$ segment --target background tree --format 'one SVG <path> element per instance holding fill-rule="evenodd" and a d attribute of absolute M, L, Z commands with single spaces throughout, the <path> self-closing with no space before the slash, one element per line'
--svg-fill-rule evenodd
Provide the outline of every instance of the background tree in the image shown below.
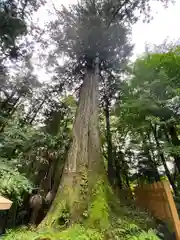
<path fill-rule="evenodd" d="M 141 140 L 145 144 L 143 148 L 147 152 L 147 146 L 150 152 L 149 153 L 149 158 L 148 163 L 151 163 L 151 158 L 156 166 L 154 170 L 160 165 L 163 165 L 166 174 L 175 192 L 177 192 L 174 180 L 171 172 L 168 166 L 167 162 L 173 158 L 178 170 L 178 133 L 176 129 L 179 124 L 178 115 L 178 106 L 176 105 L 179 100 L 177 88 L 179 88 L 176 80 L 178 77 L 178 46 L 165 52 L 157 53 L 150 53 L 137 60 L 132 68 L 131 72 L 132 76 L 124 86 L 124 90 L 121 92 L 119 104 L 120 110 L 117 114 L 121 113 L 123 121 L 130 126 L 135 136 L 138 136 L 141 130 Z M 154 180 L 156 175 L 154 171 L 152 175 Z M 146 137 L 143 141 L 144 135 Z M 172 139 L 174 139 L 174 145 Z"/>

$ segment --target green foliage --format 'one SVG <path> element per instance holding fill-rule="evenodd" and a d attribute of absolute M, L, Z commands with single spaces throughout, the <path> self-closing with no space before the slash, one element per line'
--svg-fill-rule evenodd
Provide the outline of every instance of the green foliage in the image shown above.
<path fill-rule="evenodd" d="M 19 47 L 17 46 L 17 42 L 18 38 L 28 33 L 27 28 L 27 24 L 26 19 L 30 17 L 27 15 L 29 15 L 36 10 L 43 4 L 43 0 L 24 0 L 19 2 L 19 1 L 4 0 L 0 2 L 0 36 L 1 50 L 2 52 L 8 54 L 9 58 L 15 59 L 19 56 L 18 51 L 19 51 Z"/>
<path fill-rule="evenodd" d="M 137 238 L 135 237 L 131 239 L 134 240 L 132 239 L 136 240 L 147 240 L 145 239 L 150 240 L 160 240 L 159 236 L 158 238 L 157 236 L 153 230 L 149 230 L 148 232 L 142 231 L 144 232 L 141 232 L 139 236 Z"/>
<path fill-rule="evenodd" d="M 16 156 L 21 152 L 26 150 L 34 141 L 34 135 L 37 134 L 38 131 L 31 126 L 27 124 L 27 125 L 20 126 L 22 125 L 19 122 L 20 118 L 19 120 L 15 115 L 13 119 L 7 119 L 6 126 L 6 127 L 3 132 L 3 133 L 0 134 L 1 139 L 0 152 L 0 156 L 2 157 L 11 159 L 12 156 L 16 155 Z"/>
<path fill-rule="evenodd" d="M 67 82 L 71 83 L 71 87 L 80 83 L 86 68 L 92 70 L 94 66 L 94 59 L 98 52 L 101 68 L 101 85 L 103 96 L 107 95 L 109 102 L 120 91 L 120 112 L 115 116 L 113 131 L 118 133 L 114 134 L 113 149 L 114 159 L 119 163 L 116 167 L 123 180 L 128 186 L 129 176 L 134 168 L 145 176 L 149 174 L 154 179 L 153 175 L 156 171 L 159 164 L 159 158 L 164 141 L 164 136 L 160 138 L 160 146 L 155 146 L 151 126 L 157 125 L 158 135 L 162 129 L 162 124 L 168 127 L 173 123 L 176 127 L 178 136 L 180 124 L 178 118 L 180 61 L 178 49 L 161 54 L 152 54 L 136 61 L 129 80 L 122 84 L 122 88 L 116 86 L 119 81 L 119 73 L 127 65 L 127 60 L 131 53 L 132 46 L 129 40 L 130 28 L 123 20 L 128 19 L 134 22 L 136 18 L 134 13 L 139 8 L 146 12 L 149 5 L 149 0 L 143 1 L 125 1 L 122 7 L 120 1 L 89 1 L 85 0 L 69 8 L 62 7 L 58 13 L 57 19 L 51 25 L 52 29 L 48 29 L 52 38 L 42 44 L 45 49 L 47 45 L 54 46 L 51 50 L 53 58 L 49 55 L 51 70 L 57 74 L 53 77 L 59 79 L 53 86 L 40 84 L 40 88 L 33 89 L 33 84 L 25 84 L 36 80 L 29 72 L 33 72 L 32 65 L 25 63 L 28 67 L 28 72 L 25 76 L 18 75 L 14 78 L 10 74 L 4 77 L 2 82 L 0 124 L 0 157 L 5 164 L 0 165 L 0 193 L 19 204 L 23 202 L 25 193 L 30 193 L 34 185 L 44 190 L 45 194 L 54 186 L 56 174 L 60 178 L 64 162 L 66 150 L 71 136 L 72 124 L 76 106 L 76 101 L 74 96 L 63 98 L 62 89 L 67 92 L 69 87 Z M 108 197 L 109 191 L 106 181 L 98 180 L 92 192 L 92 197 L 84 214 L 83 225 L 74 225 L 63 231 L 51 229 L 46 231 L 38 231 L 23 229 L 9 232 L 3 239 L 36 239 L 46 238 L 55 239 L 100 240 L 104 239 L 111 225 L 111 210 Z M 27 33 L 26 17 L 39 7 L 42 1 L 27 0 L 17 1 L 6 0 L 0 2 L 0 40 L 2 51 L 12 58 L 17 58 L 19 49 L 16 45 L 19 38 Z M 115 235 L 108 239 L 156 239 L 153 231 L 143 232 L 139 226 L 144 224 L 145 219 L 134 213 L 137 221 L 131 219 L 133 211 L 122 220 L 119 226 L 111 228 Z M 69 212 L 66 204 L 63 208 L 58 198 L 54 205 L 56 213 L 50 221 L 63 220 L 65 227 L 69 221 Z M 87 205 L 85 198 L 88 192 L 88 176 L 85 176 L 80 183 L 82 198 Z M 172 142 L 173 148 L 166 148 L 166 153 L 171 156 L 179 156 L 178 147 Z M 59 67 L 59 58 L 62 54 L 66 62 L 63 67 Z M 111 191 L 110 195 L 114 197 L 111 201 L 117 201 Z M 36 36 L 36 28 L 31 31 Z M 62 204 L 66 203 L 66 199 L 63 199 Z"/>
<path fill-rule="evenodd" d="M 102 231 L 107 229 L 109 226 L 109 208 L 107 198 L 107 187 L 104 181 L 100 180 L 96 183 L 96 184 L 93 192 L 91 205 L 90 206 L 88 210 L 88 216 L 87 222 L 88 226 L 95 226 L 96 228 L 100 228 Z"/>
<path fill-rule="evenodd" d="M 141 230 L 139 227 L 133 224 L 130 224 L 130 225 L 124 228 L 122 227 L 118 229 L 114 229 L 114 239 L 117 240 L 122 240 L 120 239 L 129 240 L 160 240 L 157 236 L 155 232 L 156 231 L 151 230 L 151 229 L 146 232 Z"/>
<path fill-rule="evenodd" d="M 112 224 L 112 227 L 108 230 L 107 235 L 108 233 L 108 239 L 115 239 L 119 240 L 123 239 L 125 240 L 136 239 L 140 240 L 151 239 L 159 239 L 156 234 L 157 234 L 157 230 L 151 230 L 151 229 L 156 227 L 154 220 L 149 217 L 148 214 L 142 211 L 138 210 L 136 206 L 131 205 L 127 207 L 126 205 L 122 203 L 120 204 L 119 202 L 119 206 L 118 214 L 116 210 L 116 213 L 111 220 Z"/>
<path fill-rule="evenodd" d="M 107 238 L 110 240 L 160 240 L 157 236 L 155 231 L 151 229 L 147 231 L 147 232 L 138 227 L 137 225 L 126 222 L 121 221 L 120 220 L 121 224 L 119 228 L 112 228 L 111 231 L 107 232 L 101 231 L 93 228 L 88 228 L 78 224 L 73 225 L 65 230 L 61 231 L 57 229 L 40 230 L 40 231 L 35 230 L 32 231 L 25 228 L 20 229 L 7 232 L 7 234 L 1 239 L 5 240 L 13 240 L 11 239 L 18 240 L 22 239 L 27 240 L 40 240 L 46 238 L 48 238 L 52 240 L 65 240 L 63 239 L 70 240 L 103 240 Z"/>
<path fill-rule="evenodd" d="M 88 193 L 88 174 L 85 172 L 84 172 L 81 178 L 80 188 L 80 192 L 82 199 L 83 202 L 84 198 L 85 200 Z"/>
<path fill-rule="evenodd" d="M 100 233 L 96 230 L 91 229 L 87 229 L 79 225 L 75 225 L 73 226 L 59 234 L 59 239 L 76 240 L 102 240 L 103 238 L 103 234 Z"/>
<path fill-rule="evenodd" d="M 38 236 L 36 231 L 31 231 L 26 228 L 20 228 L 22 229 L 11 230 L 7 231 L 6 235 L 1 237 L 3 238 L 1 239 L 6 240 L 22 240 L 20 239 L 29 240 L 35 240 L 37 237 Z"/>
<path fill-rule="evenodd" d="M 26 229 L 22 229 L 11 231 L 8 232 L 6 236 L 2 237 L 3 240 L 13 240 L 11 239 L 18 240 L 22 240 L 20 239 L 27 240 L 40 240 L 46 238 L 48 238 L 52 240 L 65 240 L 63 239 L 70 240 L 103 240 L 103 234 L 98 232 L 98 231 L 92 229 L 84 228 L 83 226 L 76 224 L 61 232 L 60 232 L 56 229 L 49 229 L 51 230 L 40 232 L 42 231 L 31 231 Z"/>
<path fill-rule="evenodd" d="M 31 192 L 33 188 L 33 186 L 31 182 L 16 169 L 15 169 L 11 166 L 0 164 L 0 184 L 1 182 L 0 194 L 7 197 L 11 200 L 18 203 L 19 205 L 22 203 L 24 195 Z"/>
<path fill-rule="evenodd" d="M 178 167 L 180 169 L 178 165 L 180 155 L 178 138 L 179 134 L 179 95 L 178 93 L 180 72 L 179 71 L 180 66 L 179 47 L 165 49 L 164 52 L 153 52 L 145 54 L 141 58 L 137 59 L 131 68 L 130 74 L 122 84 L 121 90 L 119 94 L 119 101 L 116 102 L 117 105 L 115 115 L 118 119 L 114 126 L 119 130 L 115 132 L 113 136 L 114 147 L 116 151 L 116 156 L 120 163 L 120 157 L 118 158 L 119 149 L 123 152 L 124 158 L 127 165 L 127 169 L 131 169 L 128 174 L 132 176 L 132 180 L 138 178 L 144 181 L 151 182 L 160 179 L 158 175 L 159 173 L 164 176 L 166 175 L 172 184 L 171 172 L 168 167 L 166 167 L 168 161 L 174 162 Z M 165 170 L 159 171 L 156 170 L 163 166 Z"/>
<path fill-rule="evenodd" d="M 3 237 L 2 236 L 2 240 L 22 240 L 20 239 L 27 240 L 39 240 L 48 238 L 52 240 L 65 240 L 63 239 L 70 240 L 102 240 L 106 239 L 107 236 L 109 240 L 159 240 L 159 239 L 156 235 L 155 231 L 151 229 L 148 231 L 143 231 L 137 226 L 133 224 L 132 224 L 125 226 L 125 225 L 120 228 L 116 229 L 112 229 L 112 233 L 111 234 L 103 233 L 95 229 L 87 228 L 83 227 L 82 225 L 76 224 L 63 231 L 59 232 L 58 229 L 51 229 L 43 231 L 33 231 L 25 229 L 22 229 L 10 231 Z"/>

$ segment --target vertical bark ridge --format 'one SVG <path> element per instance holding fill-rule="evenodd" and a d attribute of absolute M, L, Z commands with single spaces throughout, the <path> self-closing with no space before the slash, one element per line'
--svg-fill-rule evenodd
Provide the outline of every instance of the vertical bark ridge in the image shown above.
<path fill-rule="evenodd" d="M 76 118 L 74 123 L 72 137 L 72 143 L 69 150 L 64 169 L 60 185 L 57 192 L 55 199 L 47 215 L 40 226 L 48 225 L 51 226 L 55 222 L 57 222 L 58 218 L 62 215 L 62 211 L 68 206 L 68 212 L 70 221 L 73 222 L 77 221 L 84 211 L 88 206 L 91 196 L 92 190 L 95 185 L 98 178 L 99 174 L 104 173 L 103 161 L 101 156 L 100 147 L 100 142 L 98 120 L 98 88 L 99 68 L 99 64 L 96 64 L 94 69 L 87 69 L 83 84 L 81 89 L 79 103 L 76 114 Z"/>

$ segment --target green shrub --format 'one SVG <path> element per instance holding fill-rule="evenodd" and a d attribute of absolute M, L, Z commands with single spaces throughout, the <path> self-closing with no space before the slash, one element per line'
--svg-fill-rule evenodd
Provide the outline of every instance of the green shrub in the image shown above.
<path fill-rule="evenodd" d="M 34 231 L 31 231 L 26 228 L 22 228 L 20 229 L 7 231 L 6 235 L 2 236 L 1 239 L 4 240 L 30 240 L 37 239 L 35 238 L 39 235 Z"/>
<path fill-rule="evenodd" d="M 25 193 L 29 193 L 32 191 L 33 187 L 29 180 L 24 176 L 15 168 L 13 170 L 12 166 L 10 166 L 6 164 L 1 163 L 0 166 L 0 184 L 1 182 L 0 195 L 2 195 L 7 197 L 11 200 L 18 203 L 20 205 L 23 199 L 23 197 Z"/>

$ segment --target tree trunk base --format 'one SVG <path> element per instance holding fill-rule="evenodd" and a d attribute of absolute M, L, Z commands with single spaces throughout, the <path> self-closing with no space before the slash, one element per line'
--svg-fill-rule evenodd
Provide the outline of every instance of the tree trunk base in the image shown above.
<path fill-rule="evenodd" d="M 62 227 L 66 227 L 75 223 L 81 223 L 87 227 L 91 227 L 107 229 L 109 225 L 109 214 L 110 212 L 108 203 L 109 195 L 113 194 L 107 180 L 103 175 L 99 175 L 97 180 L 92 174 L 90 181 L 88 181 L 84 174 L 80 176 L 79 174 L 76 176 L 66 176 L 66 184 L 63 188 L 58 190 L 57 195 L 52 205 L 50 210 L 45 218 L 42 222 L 38 227 L 39 228 L 54 227 L 58 226 Z M 95 183 L 92 188 L 92 184 Z"/>

